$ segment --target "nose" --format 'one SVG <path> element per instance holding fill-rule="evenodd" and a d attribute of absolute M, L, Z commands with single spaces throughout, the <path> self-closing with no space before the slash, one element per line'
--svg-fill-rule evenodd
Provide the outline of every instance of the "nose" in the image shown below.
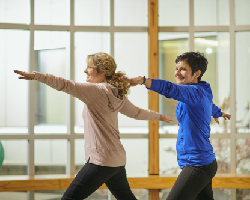
<path fill-rule="evenodd" d="M 180 75 L 180 70 L 178 69 L 175 70 L 175 74 L 176 76 Z"/>
<path fill-rule="evenodd" d="M 84 71 L 84 73 L 87 73 L 87 67 Z"/>

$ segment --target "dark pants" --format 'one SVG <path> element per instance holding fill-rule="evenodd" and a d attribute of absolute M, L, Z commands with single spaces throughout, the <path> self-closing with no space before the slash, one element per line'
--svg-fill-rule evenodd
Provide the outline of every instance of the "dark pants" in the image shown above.
<path fill-rule="evenodd" d="M 167 200 L 213 200 L 212 182 L 212 178 L 215 176 L 217 169 L 217 163 L 215 159 L 213 162 L 208 165 L 202 166 L 185 166 L 182 170 L 178 177 L 167 198 Z"/>
<path fill-rule="evenodd" d="M 109 167 L 96 165 L 88 162 L 83 167 L 78 173 L 75 178 L 65 192 L 61 200 L 81 200 L 86 198 L 95 192 L 104 182 L 108 188 L 115 197 L 116 199 L 121 200 L 136 200 L 136 199 L 131 190 L 127 180 L 126 171 L 124 166 L 118 167 Z"/>

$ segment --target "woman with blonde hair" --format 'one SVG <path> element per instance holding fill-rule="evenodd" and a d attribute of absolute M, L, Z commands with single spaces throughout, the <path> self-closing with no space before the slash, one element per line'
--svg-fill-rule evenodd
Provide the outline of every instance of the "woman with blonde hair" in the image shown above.
<path fill-rule="evenodd" d="M 21 75 L 18 79 L 36 80 L 49 86 L 59 91 L 65 92 L 79 99 L 85 103 L 83 112 L 85 145 L 85 158 L 87 162 L 78 173 L 73 181 L 63 195 L 62 200 L 76 200 L 85 199 L 100 187 L 104 182 L 115 197 L 119 200 L 131 200 L 136 199 L 131 190 L 127 180 L 125 167 L 126 161 L 126 153 L 120 139 L 120 134 L 118 128 L 118 112 L 135 119 L 140 120 L 154 120 L 163 121 L 170 123 L 172 119 L 166 116 L 150 110 L 146 110 L 136 107 L 127 99 L 128 89 L 128 82 L 120 78 L 126 75 L 121 72 L 116 72 L 116 64 L 112 56 L 101 52 L 87 56 L 87 67 L 84 72 L 87 74 L 87 83 L 77 83 L 71 80 L 67 80 L 60 77 L 56 77 L 50 74 L 45 74 L 37 72 L 30 73 L 14 70 L 14 72 Z"/>

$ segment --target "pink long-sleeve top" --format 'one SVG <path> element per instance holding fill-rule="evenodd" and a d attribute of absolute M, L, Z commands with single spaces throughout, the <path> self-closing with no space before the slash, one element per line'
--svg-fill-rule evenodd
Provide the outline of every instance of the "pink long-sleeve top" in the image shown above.
<path fill-rule="evenodd" d="M 97 165 L 114 167 L 123 166 L 126 164 L 126 153 L 120 139 L 120 134 L 118 128 L 118 112 L 119 112 L 129 117 L 139 120 L 160 120 L 160 114 L 156 112 L 139 108 L 135 106 L 125 97 L 119 97 L 117 88 L 114 87 L 106 83 L 77 83 L 73 81 L 64 79 L 60 77 L 56 77 L 50 74 L 46 74 L 35 72 L 35 75 L 34 79 L 51 87 L 59 91 L 65 92 L 77 98 L 85 103 L 82 115 L 84 120 L 85 155 L 86 160 L 90 159 L 89 162 Z"/>

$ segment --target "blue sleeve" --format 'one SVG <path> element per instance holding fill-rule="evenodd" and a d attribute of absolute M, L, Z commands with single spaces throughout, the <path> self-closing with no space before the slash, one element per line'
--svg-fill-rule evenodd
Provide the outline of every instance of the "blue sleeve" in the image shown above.
<path fill-rule="evenodd" d="M 221 109 L 214 104 L 212 106 L 212 114 L 213 118 L 217 118 L 222 116 L 222 112 Z"/>
<path fill-rule="evenodd" d="M 150 90 L 154 91 L 166 97 L 167 98 L 171 98 L 182 102 L 187 104 L 191 106 L 194 106 L 198 104 L 196 103 L 201 103 L 202 100 L 204 95 L 205 95 L 203 91 L 204 90 L 197 89 L 199 88 L 193 85 L 178 85 L 174 83 L 170 82 L 166 80 L 156 79 L 152 79 L 152 84 Z"/>

